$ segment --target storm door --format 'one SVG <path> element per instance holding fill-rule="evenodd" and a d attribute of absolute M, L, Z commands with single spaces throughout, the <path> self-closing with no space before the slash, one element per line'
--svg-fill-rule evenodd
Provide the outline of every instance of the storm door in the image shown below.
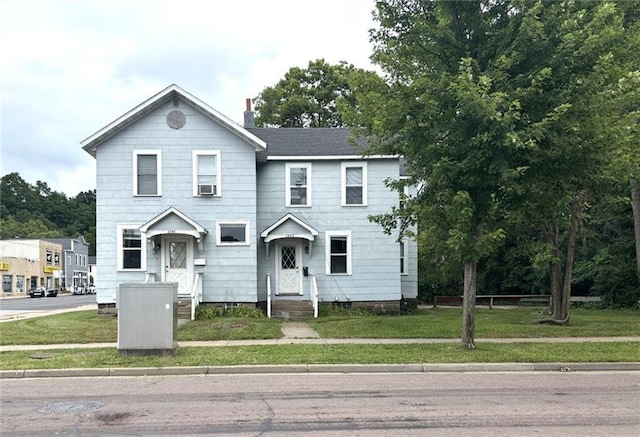
<path fill-rule="evenodd" d="M 174 282 L 178 283 L 178 294 L 187 294 L 191 292 L 191 286 L 193 274 L 193 259 L 192 242 L 189 237 L 182 238 L 172 237 L 170 238 L 166 237 L 164 243 L 164 261 L 165 269 L 164 282 Z"/>
<path fill-rule="evenodd" d="M 302 294 L 302 280 L 301 255 L 301 245 L 299 241 L 291 240 L 284 240 L 278 244 L 277 266 L 278 280 L 277 294 Z"/>

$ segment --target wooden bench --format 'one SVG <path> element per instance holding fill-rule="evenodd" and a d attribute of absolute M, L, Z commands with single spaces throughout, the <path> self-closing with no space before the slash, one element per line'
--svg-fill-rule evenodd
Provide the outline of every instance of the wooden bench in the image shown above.
<path fill-rule="evenodd" d="M 572 303 L 576 302 L 587 303 L 599 303 L 602 301 L 601 297 L 597 296 L 571 296 L 570 298 L 570 302 Z"/>
<path fill-rule="evenodd" d="M 552 300 L 551 295 L 476 295 L 476 304 L 480 304 L 482 301 L 488 303 L 490 310 L 497 302 L 513 302 L 514 304 L 527 303 L 539 303 L 551 306 Z M 434 296 L 434 307 L 441 305 L 461 306 L 463 302 L 463 296 Z M 597 303 L 601 302 L 601 297 L 597 296 L 571 296 L 570 301 L 572 303 L 580 302 L 581 303 Z"/>

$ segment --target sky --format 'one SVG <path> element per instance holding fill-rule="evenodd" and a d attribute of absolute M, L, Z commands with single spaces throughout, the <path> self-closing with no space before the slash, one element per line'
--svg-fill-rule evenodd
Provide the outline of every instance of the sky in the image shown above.
<path fill-rule="evenodd" d="M 174 83 L 238 123 L 242 124 L 246 98 L 255 98 L 265 87 L 274 85 L 294 66 L 305 68 L 309 62 L 322 58 L 333 65 L 343 60 L 359 68 L 374 69 L 369 60 L 372 50 L 368 30 L 375 26 L 372 17 L 375 0 L 41 0 L 0 0 L 0 174 L 16 172 L 28 183 L 46 182 L 51 189 L 73 197 L 84 191 L 95 189 L 95 160 L 81 148 L 80 142 L 144 101 Z"/>

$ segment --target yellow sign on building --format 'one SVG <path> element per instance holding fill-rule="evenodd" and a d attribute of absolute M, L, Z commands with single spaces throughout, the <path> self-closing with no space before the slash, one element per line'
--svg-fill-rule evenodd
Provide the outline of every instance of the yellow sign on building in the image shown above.
<path fill-rule="evenodd" d="M 59 267 L 53 266 L 45 266 L 43 269 L 45 274 L 46 273 L 53 273 L 55 271 L 59 270 Z"/>
<path fill-rule="evenodd" d="M 10 265 L 9 262 L 0 262 L 0 270 L 9 270 Z"/>

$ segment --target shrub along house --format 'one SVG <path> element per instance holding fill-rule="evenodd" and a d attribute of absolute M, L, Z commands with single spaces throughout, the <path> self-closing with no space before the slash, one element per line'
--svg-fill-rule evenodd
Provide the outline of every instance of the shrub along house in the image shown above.
<path fill-rule="evenodd" d="M 385 178 L 400 178 L 400 159 L 393 156 L 362 156 L 361 150 L 349 142 L 347 129 L 290 129 L 254 128 L 250 106 L 245 113 L 245 126 L 241 126 L 176 85 L 171 85 L 83 141 L 82 148 L 96 158 L 97 187 L 97 265 L 100 271 L 96 298 L 101 311 L 114 307 L 117 285 L 126 282 L 151 281 L 178 282 L 179 296 L 190 296 L 195 304 L 258 305 L 275 315 L 290 316 L 300 309 L 310 312 L 314 302 L 329 302 L 347 306 L 372 308 L 380 312 L 398 312 L 402 295 L 410 300 L 417 297 L 417 251 L 415 241 L 397 242 L 397 235 L 385 235 L 379 225 L 369 222 L 369 215 L 387 212 L 398 203 L 398 195 L 384 185 Z"/>

